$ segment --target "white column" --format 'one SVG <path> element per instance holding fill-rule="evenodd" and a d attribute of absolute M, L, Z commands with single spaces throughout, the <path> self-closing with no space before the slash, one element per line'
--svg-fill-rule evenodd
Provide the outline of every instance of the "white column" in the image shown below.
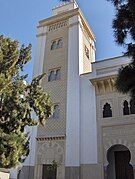
<path fill-rule="evenodd" d="M 79 31 L 78 16 L 75 16 L 69 19 L 69 27 L 68 46 L 68 67 L 67 86 L 67 107 L 66 126 L 66 163 L 65 161 L 66 166 L 79 166 L 80 164 L 80 91 L 79 66 Z"/>
<path fill-rule="evenodd" d="M 91 84 L 89 80 L 91 76 L 91 74 L 87 74 L 89 75 L 81 76 L 81 164 L 96 164 L 97 162 L 97 131 L 96 114 L 96 100 L 95 87 Z"/>
<path fill-rule="evenodd" d="M 37 38 L 37 43 L 36 52 L 34 64 L 33 75 L 33 77 L 35 77 L 41 74 L 42 74 L 43 70 L 44 56 L 45 52 L 46 36 L 47 31 L 47 27 L 45 26 L 46 27 L 41 27 L 38 29 Z"/>

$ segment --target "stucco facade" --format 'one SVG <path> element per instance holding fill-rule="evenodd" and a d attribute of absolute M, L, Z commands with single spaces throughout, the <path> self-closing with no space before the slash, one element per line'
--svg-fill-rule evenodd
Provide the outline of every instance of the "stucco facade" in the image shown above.
<path fill-rule="evenodd" d="M 118 145 L 124 146 L 128 148 L 131 154 L 130 165 L 131 163 L 134 169 L 135 160 L 134 157 L 135 149 L 134 145 L 135 139 L 135 133 L 134 129 L 135 125 L 135 113 L 124 115 L 123 111 L 124 109 L 124 101 L 127 101 L 130 105 L 130 98 L 128 95 L 124 95 L 117 92 L 114 86 L 115 81 L 118 71 L 119 67 L 127 65 L 130 61 L 131 60 L 127 57 L 118 57 L 116 58 L 110 59 L 99 62 L 93 64 L 93 71 L 90 78 L 91 83 L 95 86 L 96 96 L 96 114 L 98 141 L 98 163 L 101 163 L 103 172 L 105 174 L 102 176 L 106 178 L 107 168 L 109 162 L 107 156 L 108 151 L 114 146 L 120 146 Z M 103 111 L 104 105 L 108 102 L 111 106 L 112 113 L 112 117 L 109 117 L 103 118 Z M 111 177 L 115 179 L 115 176 Z"/>
<path fill-rule="evenodd" d="M 40 126 L 29 129 L 31 132 L 31 153 L 24 164 L 20 173 L 20 179 L 43 179 L 47 174 L 46 167 L 51 165 L 55 161 L 57 164 L 55 176 L 51 178 L 64 179 L 116 179 L 116 167 L 114 163 L 114 154 L 122 151 L 125 152 L 130 152 L 131 156 L 130 163 L 134 169 L 135 163 L 135 116 L 134 111 L 125 115 L 124 110 L 124 102 L 128 103 L 129 110 L 131 110 L 130 97 L 126 95 L 119 94 L 114 87 L 115 80 L 117 76 L 118 70 L 121 66 L 127 65 L 131 60 L 127 57 L 118 57 L 95 62 L 95 38 L 93 33 L 77 4 L 73 1 L 67 3 L 53 8 L 53 16 L 47 19 L 40 21 L 38 25 L 37 42 L 37 47 L 35 60 L 33 77 L 46 72 L 46 77 L 42 82 L 42 87 L 49 93 L 54 104 L 57 108 L 56 113 L 51 116 L 46 122 L 45 127 Z M 109 112 L 106 113 L 105 108 L 107 105 Z"/>

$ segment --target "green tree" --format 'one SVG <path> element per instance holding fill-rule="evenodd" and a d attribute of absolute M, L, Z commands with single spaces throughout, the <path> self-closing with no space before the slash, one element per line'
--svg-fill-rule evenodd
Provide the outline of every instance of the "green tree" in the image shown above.
<path fill-rule="evenodd" d="M 44 74 L 34 78 L 30 84 L 26 83 L 27 75 L 22 75 L 22 71 L 23 71 L 26 64 L 30 61 L 31 57 L 31 45 L 19 47 L 19 42 L 3 36 L 0 36 L 0 168 L 9 168 L 14 167 L 25 160 L 29 153 L 29 139 L 28 134 L 25 133 L 24 130 L 26 126 L 31 126 L 36 125 L 39 123 L 44 125 L 47 118 L 51 115 L 52 111 L 52 104 L 50 100 L 50 96 L 46 93 L 44 91 L 40 85 L 44 76 Z M 38 122 L 32 118 L 32 112 L 34 112 L 38 118 Z"/>
<path fill-rule="evenodd" d="M 113 25 L 114 33 L 115 40 L 118 45 L 123 46 L 126 50 L 125 55 L 129 56 L 132 60 L 130 64 L 125 67 L 120 68 L 116 82 L 116 88 L 117 88 L 119 92 L 125 93 L 129 93 L 130 94 L 132 99 L 135 100 L 135 0 L 107 0 L 110 1 L 114 4 L 116 13 L 115 17 L 113 21 Z"/>

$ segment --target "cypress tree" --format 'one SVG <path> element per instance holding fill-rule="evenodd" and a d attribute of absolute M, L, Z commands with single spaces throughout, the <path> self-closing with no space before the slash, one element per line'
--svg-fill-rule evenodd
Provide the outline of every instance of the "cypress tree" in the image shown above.
<path fill-rule="evenodd" d="M 44 125 L 47 118 L 51 115 L 52 111 L 52 104 L 49 96 L 40 85 L 41 82 L 45 75 L 45 73 L 33 79 L 31 83 L 25 83 L 27 75 L 21 75 L 24 70 L 25 65 L 31 60 L 31 45 L 26 46 L 22 45 L 20 48 L 19 42 L 3 36 L 0 36 L 0 168 L 9 168 L 14 167 L 25 160 L 29 153 L 29 139 L 28 134 L 24 130 L 26 126 L 31 126 L 39 124 Z M 38 118 L 38 121 L 32 118 L 32 112 L 34 112 Z"/>

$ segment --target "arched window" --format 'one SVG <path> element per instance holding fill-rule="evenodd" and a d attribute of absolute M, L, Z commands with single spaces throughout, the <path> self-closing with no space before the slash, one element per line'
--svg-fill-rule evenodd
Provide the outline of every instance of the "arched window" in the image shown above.
<path fill-rule="evenodd" d="M 56 72 L 56 80 L 59 80 L 61 75 L 60 69 L 57 69 Z"/>
<path fill-rule="evenodd" d="M 129 115 L 129 109 L 128 102 L 125 100 L 123 104 L 123 115 Z"/>
<path fill-rule="evenodd" d="M 57 48 L 57 42 L 55 41 L 53 41 L 51 46 L 51 50 L 53 50 Z"/>
<path fill-rule="evenodd" d="M 110 117 L 112 117 L 112 110 L 110 104 L 106 103 L 103 108 L 103 118 Z"/>
<path fill-rule="evenodd" d="M 135 114 L 135 103 L 132 99 L 130 102 L 130 114 Z"/>
<path fill-rule="evenodd" d="M 57 44 L 57 48 L 62 48 L 62 39 L 59 39 Z"/>
<path fill-rule="evenodd" d="M 51 81 L 55 80 L 55 76 L 54 71 L 50 71 L 48 79 L 48 81 Z"/>
<path fill-rule="evenodd" d="M 54 106 L 53 118 L 56 119 L 60 118 L 59 117 L 60 109 L 58 104 Z"/>

